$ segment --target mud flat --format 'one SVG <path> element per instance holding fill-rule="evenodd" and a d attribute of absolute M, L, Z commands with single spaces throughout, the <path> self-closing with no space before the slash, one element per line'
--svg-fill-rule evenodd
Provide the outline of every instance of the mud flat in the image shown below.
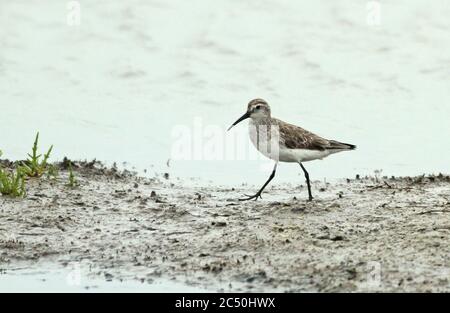
<path fill-rule="evenodd" d="M 395 178 L 364 177 L 343 180 L 330 184 L 314 182 L 315 202 L 306 202 L 306 186 L 274 184 L 263 196 L 263 200 L 242 203 L 236 200 L 244 193 L 254 192 L 258 187 L 243 186 L 235 189 L 216 187 L 194 187 L 167 177 L 147 178 L 105 167 L 97 162 L 76 162 L 75 171 L 80 184 L 75 189 L 67 186 L 67 164 L 60 163 L 60 177 L 56 179 L 29 180 L 26 199 L 13 199 L 0 196 L 0 281 L 8 277 L 8 273 L 18 268 L 38 269 L 43 265 L 64 268 L 82 267 L 84 275 L 105 281 L 156 284 L 161 281 L 169 281 L 200 290 L 219 291 L 344 292 L 367 291 L 450 291 L 450 177 L 444 175 Z"/>

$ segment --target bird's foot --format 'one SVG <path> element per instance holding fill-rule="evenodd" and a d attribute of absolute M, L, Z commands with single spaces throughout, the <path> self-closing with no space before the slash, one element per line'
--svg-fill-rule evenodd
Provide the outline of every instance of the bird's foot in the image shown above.
<path fill-rule="evenodd" d="M 246 194 L 244 195 L 248 198 L 242 198 L 238 200 L 240 201 L 246 201 L 254 199 L 255 201 L 259 198 L 258 197 L 262 199 L 261 193 L 257 192 L 259 193 L 256 193 L 256 194 L 252 196 Z"/>
<path fill-rule="evenodd" d="M 311 202 L 314 198 L 310 195 L 309 194 L 308 202 Z"/>

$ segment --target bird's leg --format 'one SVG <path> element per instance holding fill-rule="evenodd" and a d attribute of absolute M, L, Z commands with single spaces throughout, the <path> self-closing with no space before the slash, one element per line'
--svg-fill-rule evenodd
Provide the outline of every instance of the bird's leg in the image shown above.
<path fill-rule="evenodd" d="M 239 199 L 239 201 L 245 201 L 253 199 L 256 200 L 258 199 L 258 197 L 262 199 L 261 194 L 262 192 L 269 183 L 274 177 L 276 172 L 277 164 L 279 163 L 275 163 L 275 165 L 271 174 L 269 178 L 262 187 L 256 194 L 252 196 L 247 195 L 246 194 L 247 198 Z"/>
<path fill-rule="evenodd" d="M 312 201 L 313 197 L 312 197 L 310 181 L 309 174 L 306 170 L 302 163 L 299 163 L 304 173 L 306 179 L 308 190 L 309 197 L 309 201 Z"/>

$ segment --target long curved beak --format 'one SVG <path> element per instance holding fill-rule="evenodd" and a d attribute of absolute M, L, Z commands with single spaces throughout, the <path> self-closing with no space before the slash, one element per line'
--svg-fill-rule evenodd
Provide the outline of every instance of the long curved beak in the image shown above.
<path fill-rule="evenodd" d="M 250 117 L 250 113 L 248 112 L 247 112 L 243 115 L 229 127 L 227 131 L 228 131 L 233 127 L 242 121 Z"/>

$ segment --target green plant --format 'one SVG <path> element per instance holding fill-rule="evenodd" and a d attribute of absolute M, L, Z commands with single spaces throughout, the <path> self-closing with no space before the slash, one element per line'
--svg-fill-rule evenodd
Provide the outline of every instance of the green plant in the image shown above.
<path fill-rule="evenodd" d="M 40 177 L 47 171 L 48 167 L 48 163 L 47 163 L 53 148 L 53 144 L 49 149 L 46 154 L 45 153 L 41 162 L 40 160 L 42 155 L 38 153 L 39 132 L 38 132 L 35 139 L 32 149 L 32 153 L 27 155 L 29 158 L 24 162 L 22 163 L 22 167 L 25 174 L 30 177 Z"/>
<path fill-rule="evenodd" d="M 69 179 L 68 186 L 73 188 L 77 186 L 78 184 L 78 183 L 75 176 L 73 172 L 72 166 L 72 162 L 69 161 L 68 170 L 69 168 Z"/>
<path fill-rule="evenodd" d="M 58 166 L 52 165 L 54 164 L 50 164 L 49 163 L 47 172 L 47 176 L 49 179 L 53 179 L 55 180 L 57 179 L 59 175 L 59 171 L 57 167 Z"/>
<path fill-rule="evenodd" d="M 23 197 L 26 195 L 25 182 L 25 175 L 21 167 L 16 168 L 16 170 L 11 172 L 0 167 L 0 194 L 15 197 Z"/>

